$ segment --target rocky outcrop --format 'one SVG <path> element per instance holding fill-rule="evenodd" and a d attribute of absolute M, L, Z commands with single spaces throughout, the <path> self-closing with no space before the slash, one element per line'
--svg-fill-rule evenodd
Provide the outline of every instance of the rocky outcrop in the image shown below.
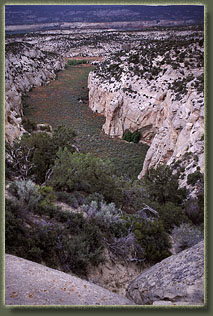
<path fill-rule="evenodd" d="M 153 266 L 139 276 L 132 282 L 130 284 L 127 290 L 127 297 L 133 300 L 136 304 L 143 305 L 204 305 L 204 242 L 202 241 L 196 245 L 179 253 L 180 254 L 173 255 L 165 259 L 159 263 Z"/>
<path fill-rule="evenodd" d="M 5 65 L 5 125 L 6 141 L 12 142 L 17 137 L 21 136 L 24 131 L 22 124 L 23 109 L 22 100 L 22 96 L 34 86 L 39 86 L 55 78 L 58 71 L 64 68 L 65 64 L 64 58 L 54 53 L 49 53 L 41 50 L 28 43 L 14 42 L 6 44 Z"/>
<path fill-rule="evenodd" d="M 68 306 L 75 305 L 90 306 L 103 305 L 136 305 L 132 301 L 124 297 L 120 296 L 101 287 L 76 277 L 31 261 L 22 258 L 7 254 L 5 260 L 5 305 L 17 305 L 21 306 L 26 305 L 64 305 Z"/>
<path fill-rule="evenodd" d="M 204 113 L 203 66 L 199 61 L 203 55 L 203 48 L 198 45 L 198 41 L 194 40 L 193 44 L 189 41 L 187 45 L 178 47 L 178 51 L 174 52 L 175 46 L 163 53 L 161 47 L 158 52 L 155 47 L 161 45 L 157 40 L 152 48 L 144 50 L 146 55 L 143 55 L 143 47 L 115 56 L 99 65 L 98 69 L 90 74 L 88 82 L 89 92 L 89 106 L 95 112 L 103 114 L 106 118 L 103 128 L 104 132 L 113 137 L 122 137 L 127 130 L 141 132 L 141 141 L 150 145 L 139 178 L 143 177 L 149 167 L 154 167 L 161 163 L 173 164 L 179 160 L 186 172 L 182 177 L 182 185 L 186 185 L 187 175 L 199 169 L 204 173 Z M 192 63 L 184 64 L 179 56 L 183 56 L 188 61 L 192 47 L 196 53 L 194 60 L 190 59 Z M 189 153 L 186 160 L 185 153 Z M 165 54 L 169 59 L 165 59 Z"/>

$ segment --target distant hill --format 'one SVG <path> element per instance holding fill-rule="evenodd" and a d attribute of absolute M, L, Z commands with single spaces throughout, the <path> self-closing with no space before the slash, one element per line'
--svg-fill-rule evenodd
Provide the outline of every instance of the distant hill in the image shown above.
<path fill-rule="evenodd" d="M 74 22 L 112 22 L 135 21 L 150 21 L 154 20 L 159 22 L 163 20 L 174 21 L 182 20 L 187 24 L 198 24 L 204 22 L 204 6 L 200 5 L 166 5 L 162 6 L 136 5 L 6 5 L 5 10 L 5 22 L 6 26 L 13 25 L 23 25 L 51 23 Z"/>

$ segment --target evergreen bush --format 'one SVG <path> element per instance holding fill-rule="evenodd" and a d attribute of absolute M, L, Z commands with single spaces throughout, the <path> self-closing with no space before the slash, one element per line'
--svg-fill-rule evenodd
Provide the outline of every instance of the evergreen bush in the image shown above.
<path fill-rule="evenodd" d="M 140 136 L 141 138 L 140 132 L 137 131 L 133 133 L 132 136 L 132 142 L 137 143 L 140 141 Z"/>
<path fill-rule="evenodd" d="M 197 182 L 198 181 L 202 178 L 203 174 L 202 176 L 202 173 L 198 170 L 192 173 L 187 176 L 187 184 L 190 185 L 194 186 Z"/>
<path fill-rule="evenodd" d="M 138 143 L 140 140 L 140 136 L 141 138 L 140 132 L 136 131 L 132 133 L 128 130 L 128 131 L 124 133 L 123 138 L 125 140 L 129 142 L 131 142 Z"/>
<path fill-rule="evenodd" d="M 128 129 L 128 131 L 124 133 L 123 139 L 126 141 L 131 142 L 132 140 L 132 134 Z"/>
<path fill-rule="evenodd" d="M 99 158 L 92 156 L 89 152 L 88 154 L 78 153 L 77 152 L 73 153 L 69 152 L 66 148 L 64 150 L 60 149 L 57 154 L 57 158 L 54 165 L 53 172 L 50 178 L 49 183 L 54 187 L 56 191 L 64 191 L 71 192 L 75 190 L 79 191 L 83 191 L 87 193 L 97 193 L 102 194 L 107 202 L 114 202 L 119 204 L 122 199 L 122 190 L 119 184 L 119 178 L 114 175 L 115 169 L 111 162 L 107 159 L 103 160 Z"/>
<path fill-rule="evenodd" d="M 189 221 L 187 217 L 184 213 L 182 207 L 176 205 L 172 202 L 166 202 L 165 204 L 158 207 L 156 209 L 159 213 L 160 219 L 162 220 L 164 227 L 167 232 L 171 232 L 172 229 L 175 225 L 178 226 L 183 223 Z"/>
<path fill-rule="evenodd" d="M 179 189 L 178 176 L 173 174 L 172 170 L 169 166 L 165 165 L 160 165 L 156 168 L 150 168 L 147 172 L 143 178 L 143 182 L 146 188 L 149 195 L 150 200 L 154 200 L 161 204 L 164 204 L 169 201 L 174 203 L 178 205 L 182 204 L 184 199 L 186 198 L 186 188 Z"/>
<path fill-rule="evenodd" d="M 147 222 L 143 221 L 139 221 L 134 223 L 134 233 L 139 244 L 142 247 L 143 251 L 143 255 L 145 260 L 151 263 L 155 263 L 160 261 L 167 257 L 171 254 L 169 250 L 171 245 L 170 243 L 168 234 L 167 234 L 161 221 L 156 220 L 154 221 Z"/>

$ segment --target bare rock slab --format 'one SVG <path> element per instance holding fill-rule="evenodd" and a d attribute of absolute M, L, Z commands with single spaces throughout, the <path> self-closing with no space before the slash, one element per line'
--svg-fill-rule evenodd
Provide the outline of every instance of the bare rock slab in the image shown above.
<path fill-rule="evenodd" d="M 62 272 L 22 258 L 7 254 L 5 260 L 5 305 L 29 305 L 27 306 L 35 305 L 96 305 L 135 305 L 132 301 L 124 297 L 120 296 L 101 287 L 81 279 Z"/>
<path fill-rule="evenodd" d="M 133 281 L 130 284 L 127 290 L 127 297 L 133 300 L 136 304 L 143 305 L 162 305 L 162 301 L 166 305 L 179 305 L 182 303 L 185 305 L 204 305 L 204 243 L 202 240 L 200 243 L 175 255 L 173 255 L 163 260 L 146 271 L 139 276 Z"/>

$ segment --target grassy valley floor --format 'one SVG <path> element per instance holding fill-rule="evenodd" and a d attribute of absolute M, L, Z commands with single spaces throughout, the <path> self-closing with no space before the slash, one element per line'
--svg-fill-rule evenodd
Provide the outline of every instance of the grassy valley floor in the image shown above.
<path fill-rule="evenodd" d="M 89 72 L 93 70 L 94 66 L 87 64 L 82 64 L 76 66 L 68 65 L 66 69 L 58 73 L 57 80 L 51 81 L 48 85 L 34 88 L 28 95 L 23 98 L 24 113 L 25 117 L 36 123 L 47 123 L 55 127 L 59 125 L 64 125 L 72 128 L 77 134 L 77 145 L 80 151 L 84 153 L 89 152 L 100 157 L 107 157 L 113 160 L 114 164 L 121 174 L 125 174 L 132 179 L 136 179 L 143 166 L 143 163 L 148 146 L 143 144 L 128 143 L 119 139 L 113 139 L 106 135 L 102 130 L 102 126 L 105 122 L 105 118 L 92 112 L 88 105 L 88 95 L 87 82 Z M 80 98 L 84 102 L 79 102 Z"/>

